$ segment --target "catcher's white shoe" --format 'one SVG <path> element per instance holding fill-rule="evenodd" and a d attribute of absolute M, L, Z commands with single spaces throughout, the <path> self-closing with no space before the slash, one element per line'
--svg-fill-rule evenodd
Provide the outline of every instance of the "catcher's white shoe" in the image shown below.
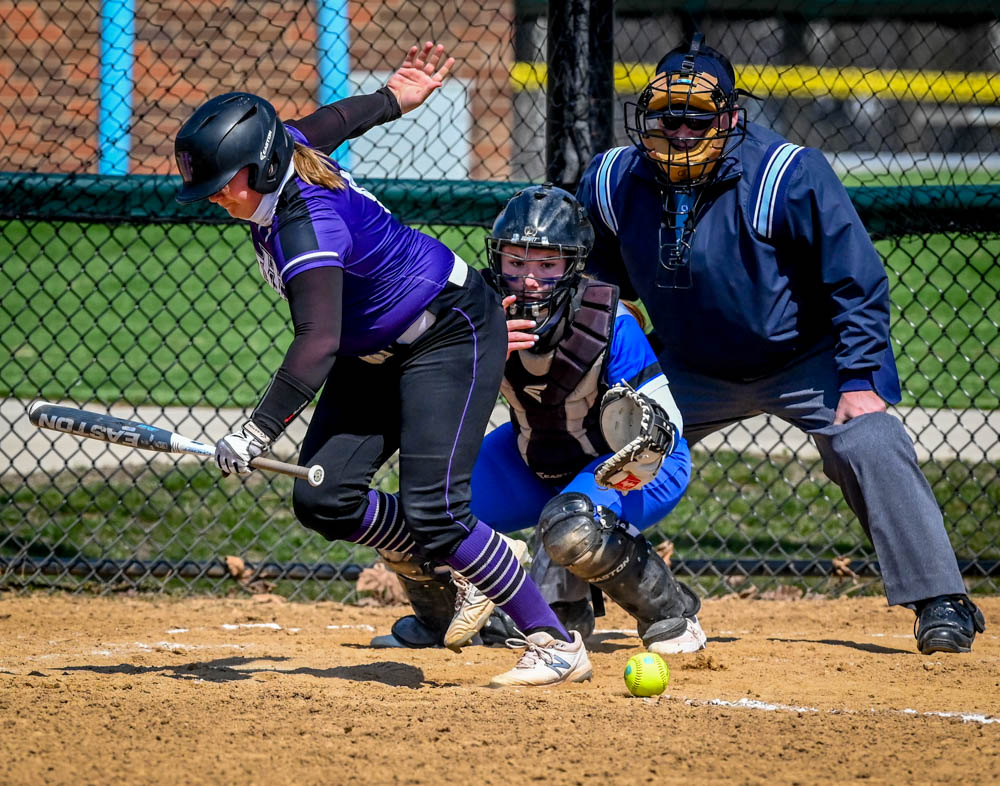
<path fill-rule="evenodd" d="M 524 648 L 524 652 L 513 669 L 494 677 L 488 687 L 550 686 L 564 683 L 585 681 L 593 678 L 592 666 L 579 632 L 571 630 L 572 642 L 566 642 L 556 639 L 544 631 L 529 635 L 526 639 L 508 639 L 507 644 L 512 648 Z"/>
<path fill-rule="evenodd" d="M 467 579 L 453 571 L 452 576 L 457 589 L 454 615 L 443 638 L 444 645 L 457 653 L 471 641 L 487 622 L 495 607 L 494 603 Z M 528 543 L 501 535 L 521 565 L 526 566 L 530 561 Z"/>
<path fill-rule="evenodd" d="M 669 639 L 652 643 L 647 647 L 648 651 L 663 655 L 693 653 L 705 648 L 708 639 L 696 617 L 687 619 L 687 628 L 677 636 Z"/>

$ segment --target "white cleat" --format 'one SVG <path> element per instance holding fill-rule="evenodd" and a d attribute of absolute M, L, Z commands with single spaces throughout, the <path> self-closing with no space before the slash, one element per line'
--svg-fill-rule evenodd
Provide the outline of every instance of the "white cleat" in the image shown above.
<path fill-rule="evenodd" d="M 488 687 L 521 687 L 550 686 L 573 682 L 581 682 L 591 679 L 593 675 L 592 666 L 581 637 L 577 631 L 571 631 L 573 641 L 567 642 L 556 639 L 544 631 L 529 635 L 526 639 L 508 639 L 507 644 L 512 648 L 524 648 L 524 652 L 513 669 L 494 677 Z"/>
<path fill-rule="evenodd" d="M 652 643 L 648 646 L 646 650 L 662 655 L 693 653 L 705 648 L 708 639 L 696 617 L 687 619 L 687 627 L 682 633 L 673 638 Z"/>
<path fill-rule="evenodd" d="M 494 603 L 474 585 L 458 573 L 453 571 L 452 576 L 457 589 L 454 615 L 444 636 L 443 643 L 448 649 L 458 652 L 471 641 L 487 622 L 495 607 Z M 530 561 L 528 543 L 501 535 L 521 565 L 526 566 Z"/>

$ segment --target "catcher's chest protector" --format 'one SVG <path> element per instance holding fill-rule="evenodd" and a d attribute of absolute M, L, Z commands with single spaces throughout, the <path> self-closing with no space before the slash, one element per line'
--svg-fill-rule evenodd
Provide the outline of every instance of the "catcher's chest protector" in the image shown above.
<path fill-rule="evenodd" d="M 587 281 L 580 307 L 555 350 L 547 356 L 518 351 L 512 354 L 506 365 L 501 391 L 509 403 L 512 423 L 518 438 L 519 451 L 531 470 L 542 479 L 559 480 L 576 473 L 593 458 L 609 451 L 599 425 L 600 399 L 607 388 L 602 375 L 612 334 L 618 303 L 618 287 L 599 282 Z"/>

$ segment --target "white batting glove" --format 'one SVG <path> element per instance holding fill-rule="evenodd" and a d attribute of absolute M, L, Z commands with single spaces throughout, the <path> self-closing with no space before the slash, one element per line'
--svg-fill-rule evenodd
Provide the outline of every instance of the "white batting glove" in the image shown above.
<path fill-rule="evenodd" d="M 252 459 L 263 454 L 269 449 L 270 440 L 264 432 L 252 421 L 247 421 L 242 427 L 240 432 L 232 433 L 221 439 L 216 444 L 215 461 L 225 477 L 233 473 L 241 475 L 248 475 L 253 470 L 249 463 Z"/>

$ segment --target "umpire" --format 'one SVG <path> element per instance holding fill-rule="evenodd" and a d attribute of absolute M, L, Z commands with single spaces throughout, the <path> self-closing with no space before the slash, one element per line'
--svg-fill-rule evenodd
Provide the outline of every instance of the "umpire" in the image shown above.
<path fill-rule="evenodd" d="M 826 474 L 838 485 L 875 546 L 889 603 L 916 611 L 915 635 L 921 653 L 969 651 L 976 633 L 985 630 L 984 616 L 968 597 L 938 507 L 903 424 L 885 408 L 900 401 L 900 386 L 889 338 L 889 288 L 884 268 L 842 185 L 820 151 L 794 145 L 768 129 L 746 121 L 730 60 L 695 37 L 665 55 L 638 101 L 625 107 L 626 129 L 633 146 L 614 148 L 593 158 L 577 193 L 596 229 L 596 241 L 587 266 L 596 277 L 620 285 L 623 298 L 642 298 L 662 347 L 658 356 L 685 420 L 685 435 L 690 444 L 728 425 L 761 413 L 773 414 L 808 433 L 819 449 Z"/>

